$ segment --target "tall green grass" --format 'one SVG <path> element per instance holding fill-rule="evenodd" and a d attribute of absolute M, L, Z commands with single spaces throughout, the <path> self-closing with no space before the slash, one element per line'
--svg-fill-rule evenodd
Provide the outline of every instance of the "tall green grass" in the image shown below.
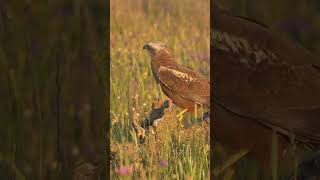
<path fill-rule="evenodd" d="M 106 120 L 106 85 L 107 81 L 105 64 L 106 60 L 105 50 L 102 44 L 106 41 L 107 29 L 105 21 L 106 3 L 100 0 L 87 2 L 83 1 L 45 1 L 37 0 L 23 1 L 0 1 L 0 97 L 1 101 L 0 106 L 1 121 L 0 132 L 0 179 L 72 179 L 74 169 L 79 162 L 93 163 L 99 159 L 103 161 L 103 152 L 105 148 L 104 128 Z"/>
<path fill-rule="evenodd" d="M 110 48 L 111 52 L 110 85 L 111 145 L 116 145 L 122 143 L 133 143 L 137 148 L 137 143 L 134 131 L 131 125 L 134 113 L 139 113 L 143 117 L 147 117 L 154 99 L 161 97 L 161 92 L 154 80 L 150 67 L 150 59 L 146 52 L 142 50 L 142 46 L 147 42 L 154 41 L 160 41 L 168 44 L 179 63 L 193 68 L 201 72 L 209 78 L 210 69 L 209 64 L 210 55 L 209 40 L 210 25 L 209 18 L 210 14 L 209 5 L 209 0 L 199 0 L 201 1 L 187 0 L 168 1 L 160 0 L 139 0 L 135 1 L 117 0 L 111 0 L 111 17 Z M 148 179 L 157 179 L 161 177 L 165 179 L 204 179 L 209 177 L 209 142 L 202 139 L 195 139 L 188 142 L 177 143 L 168 136 L 163 147 L 154 147 L 154 153 L 147 150 L 141 150 L 137 156 L 142 159 L 138 162 L 143 162 L 141 168 L 129 175 L 137 178 Z M 116 167 L 135 165 L 134 161 L 129 161 L 125 151 L 120 153 L 121 160 L 111 170 L 112 178 L 126 179 L 126 177 L 115 172 Z M 167 160 L 168 164 L 165 168 L 158 163 L 162 160 Z"/>

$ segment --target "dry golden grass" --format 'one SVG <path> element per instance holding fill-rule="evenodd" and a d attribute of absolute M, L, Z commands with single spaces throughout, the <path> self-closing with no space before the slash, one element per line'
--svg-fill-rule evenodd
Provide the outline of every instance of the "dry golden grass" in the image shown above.
<path fill-rule="evenodd" d="M 143 117 L 147 116 L 153 100 L 161 96 L 160 91 L 153 78 L 150 67 L 150 59 L 141 47 L 147 42 L 152 41 L 160 41 L 166 43 L 171 49 L 179 63 L 195 69 L 201 72 L 209 78 L 210 42 L 210 0 L 204 0 L 197 1 L 193 0 L 178 0 L 174 1 L 156 0 L 138 0 L 134 1 L 124 0 L 111 0 L 111 24 L 110 29 L 111 67 L 110 88 L 111 110 L 111 145 L 115 147 L 123 143 L 133 143 L 137 148 L 137 142 L 134 131 L 131 125 L 134 114 L 139 113 Z M 120 158 L 116 162 L 112 162 L 111 175 L 112 178 L 123 179 L 133 176 L 137 178 L 148 179 L 152 179 L 161 177 L 165 179 L 204 179 L 209 177 L 209 149 L 208 142 L 201 139 L 195 141 L 183 142 L 176 144 L 168 137 L 163 147 L 157 147 L 155 155 L 148 150 L 142 149 L 139 153 L 141 167 L 131 170 L 135 163 L 127 154 L 125 150 L 119 154 Z M 182 110 L 176 107 L 175 110 Z M 121 166 L 123 171 L 119 171 Z"/>

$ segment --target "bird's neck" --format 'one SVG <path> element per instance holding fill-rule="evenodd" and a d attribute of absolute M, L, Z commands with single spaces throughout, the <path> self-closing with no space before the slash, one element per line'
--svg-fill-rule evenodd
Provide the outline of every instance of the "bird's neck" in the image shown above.
<path fill-rule="evenodd" d="M 152 55 L 151 56 L 152 60 L 151 63 L 152 69 L 155 71 L 159 71 L 157 70 L 161 67 L 159 66 L 169 66 L 178 64 L 176 62 L 170 54 L 163 52 L 159 52 L 157 53 L 156 53 Z"/>
<path fill-rule="evenodd" d="M 158 74 L 160 67 L 163 66 L 167 67 L 169 66 L 173 66 L 177 64 L 174 60 L 170 54 L 166 53 L 154 53 L 156 54 L 151 54 L 151 66 L 152 72 L 154 76 L 157 83 L 159 83 Z"/>

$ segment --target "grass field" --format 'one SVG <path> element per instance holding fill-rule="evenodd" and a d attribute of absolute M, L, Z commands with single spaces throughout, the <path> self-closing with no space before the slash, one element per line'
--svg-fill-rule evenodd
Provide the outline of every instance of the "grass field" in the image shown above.
<path fill-rule="evenodd" d="M 105 145 L 106 102 L 107 98 L 106 86 L 107 82 L 106 71 L 106 50 L 103 46 L 106 42 L 106 24 L 104 15 L 107 10 L 107 1 L 61 1 L 0 1 L 0 13 L 0 100 L 0 123 L 0 179 L 16 179 L 20 180 L 29 179 L 35 180 L 70 179 L 78 172 L 75 168 L 82 163 L 91 163 L 96 160 L 103 161 Z"/>
<path fill-rule="evenodd" d="M 209 63 L 210 57 L 210 0 L 204 0 L 197 1 L 193 0 L 179 0 L 175 1 L 155 0 L 139 0 L 135 1 L 123 0 L 112 0 L 110 5 L 111 9 L 110 31 L 111 64 L 110 75 L 110 95 L 111 135 L 110 141 L 112 148 L 121 144 L 127 144 L 135 149 L 138 145 L 132 125 L 132 120 L 135 113 L 139 113 L 142 117 L 146 117 L 154 100 L 161 96 L 159 88 L 156 84 L 151 72 L 150 65 L 150 59 L 145 51 L 141 50 L 144 43 L 152 41 L 160 41 L 167 44 L 171 49 L 179 63 L 190 67 L 200 72 L 209 78 L 210 67 Z M 126 179 L 130 177 L 145 179 L 205 179 L 209 178 L 209 144 L 208 140 L 202 139 L 196 139 L 179 143 L 175 143 L 168 137 L 165 141 L 163 146 L 150 150 L 141 149 L 136 153 L 138 160 L 132 160 L 124 148 L 119 154 L 119 159 L 115 162 L 111 162 L 111 179 Z M 183 110 L 175 107 L 175 110 L 180 111 Z"/>

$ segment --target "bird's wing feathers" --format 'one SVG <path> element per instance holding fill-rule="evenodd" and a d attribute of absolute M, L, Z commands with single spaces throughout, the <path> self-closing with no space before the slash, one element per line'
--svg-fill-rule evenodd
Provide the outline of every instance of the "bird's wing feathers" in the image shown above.
<path fill-rule="evenodd" d="M 216 64 L 215 68 L 216 72 L 213 80 L 215 83 L 214 98 L 232 111 L 238 114 L 253 118 L 259 121 L 263 124 L 270 127 L 277 127 L 283 129 L 282 133 L 289 135 L 292 133 L 296 134 L 297 138 L 305 142 L 311 141 L 313 143 L 320 145 L 320 72 L 310 66 L 293 66 L 289 67 L 273 66 L 262 66 L 255 69 L 247 69 L 240 64 L 234 65 L 227 63 L 228 59 L 225 56 L 225 61 L 224 68 L 220 68 L 221 64 Z"/>
<path fill-rule="evenodd" d="M 308 51 L 301 47 L 271 31 L 264 27 L 260 26 L 245 19 L 236 18 L 225 14 L 221 15 L 217 14 L 215 21 L 215 27 L 222 32 L 226 32 L 235 36 L 245 39 L 255 47 L 272 52 L 278 57 L 273 61 L 268 59 L 264 62 L 260 63 L 256 63 L 251 56 L 243 56 L 242 58 L 240 53 L 234 55 L 230 50 L 227 52 L 222 50 L 216 49 L 215 54 L 215 67 L 213 72 L 214 96 L 215 101 L 226 107 L 231 111 L 244 116 L 253 118 L 270 127 L 277 127 L 284 130 L 288 133 L 291 131 L 297 135 L 302 141 L 310 141 L 320 145 L 320 60 L 313 56 Z M 238 27 L 239 31 L 234 31 L 234 27 Z"/>
<path fill-rule="evenodd" d="M 266 107 L 279 108 L 301 108 L 314 107 L 320 104 L 320 60 L 315 57 L 305 49 L 269 30 L 244 19 L 238 18 L 225 14 L 217 14 L 215 22 L 215 27 L 222 32 L 227 32 L 234 42 L 240 37 L 246 41 L 246 46 L 251 47 L 249 53 L 237 52 L 215 48 L 215 67 L 213 73 L 213 83 L 217 89 L 214 93 L 220 96 L 220 98 L 230 96 L 231 99 L 242 102 L 242 106 L 248 102 L 247 106 L 254 105 L 252 108 L 261 109 Z M 234 27 L 239 27 L 240 31 L 234 31 Z M 261 101 L 261 103 L 256 103 L 256 101 Z M 231 43 L 225 43 L 230 46 Z"/>
<path fill-rule="evenodd" d="M 185 98 L 201 104 L 204 104 L 209 106 L 210 96 L 210 85 L 208 80 L 200 74 L 191 69 L 185 67 L 183 66 L 177 65 L 175 66 L 162 66 L 159 68 L 158 75 L 160 83 L 179 95 Z"/>
<path fill-rule="evenodd" d="M 266 118 L 271 122 L 279 127 L 286 127 L 287 132 L 290 137 L 290 133 L 295 133 L 295 138 L 303 142 L 313 144 L 317 144 L 320 148 L 320 131 L 319 133 L 320 125 L 320 116 L 319 118 L 320 110 L 320 105 L 317 107 L 311 108 L 302 108 L 280 109 L 272 109 L 274 110 L 264 112 L 263 115 Z M 283 121 L 283 117 L 286 117 L 287 121 Z"/>

